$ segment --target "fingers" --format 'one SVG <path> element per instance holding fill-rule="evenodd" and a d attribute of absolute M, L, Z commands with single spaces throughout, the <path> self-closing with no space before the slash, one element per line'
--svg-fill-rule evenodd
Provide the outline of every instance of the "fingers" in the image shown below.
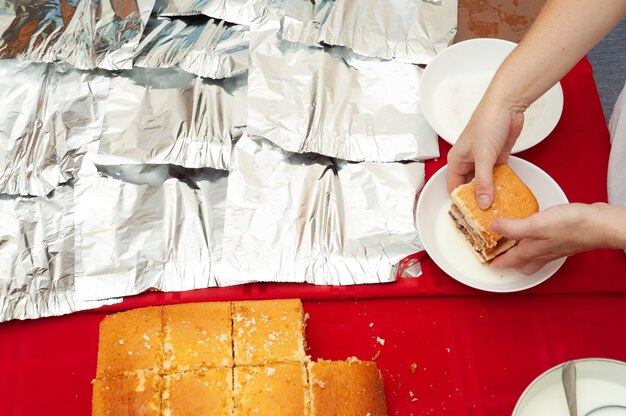
<path fill-rule="evenodd" d="M 491 231 L 513 240 L 521 240 L 527 238 L 535 238 L 539 236 L 539 230 L 535 220 L 532 216 L 525 219 L 515 219 L 503 218 L 493 221 L 490 225 Z"/>
<path fill-rule="evenodd" d="M 476 160 L 475 167 L 475 175 L 474 180 L 476 195 L 476 199 L 480 208 L 485 209 L 489 208 L 493 200 L 493 196 L 494 192 L 493 187 L 493 169 L 495 162 L 495 158 L 493 159 L 484 157 Z"/>
<path fill-rule="evenodd" d="M 447 178 L 447 183 L 448 193 L 450 193 L 459 186 L 465 183 L 466 179 L 466 174 L 459 173 L 454 171 L 453 169 L 449 168 Z"/>
<path fill-rule="evenodd" d="M 495 268 L 512 268 L 526 275 L 532 275 L 541 269 L 541 268 L 551 260 L 540 257 L 536 257 L 533 253 L 532 247 L 528 247 L 520 244 L 507 252 L 497 257 L 489 263 L 489 266 Z"/>

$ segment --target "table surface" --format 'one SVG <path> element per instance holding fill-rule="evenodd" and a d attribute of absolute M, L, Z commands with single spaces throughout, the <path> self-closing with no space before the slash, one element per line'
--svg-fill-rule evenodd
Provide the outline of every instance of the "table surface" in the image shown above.
<path fill-rule="evenodd" d="M 390 415 L 508 415 L 526 386 L 542 372 L 566 360 L 590 357 L 603 357 L 626 361 L 626 320 L 620 319 L 626 310 L 626 256 L 622 251 L 596 250 L 571 257 L 557 274 L 541 285 L 518 294 L 490 294 L 466 287 L 447 276 L 426 256 L 422 260 L 423 275 L 418 278 L 407 278 L 391 284 L 342 287 L 319 287 L 303 284 L 259 284 L 176 293 L 149 293 L 126 299 L 122 304 L 67 316 L 27 321 L 0 323 L 0 416 L 41 415 L 89 415 L 91 405 L 91 382 L 95 374 L 99 322 L 108 312 L 150 305 L 213 300 L 300 297 L 310 318 L 306 329 L 312 358 L 343 359 L 352 356 L 368 360 L 380 353 L 377 363 L 383 374 Z M 544 142 L 518 155 L 544 169 L 559 183 L 572 203 L 606 201 L 606 172 L 609 148 L 609 139 L 589 62 L 584 58 L 562 81 L 565 101 L 563 115 L 556 129 Z M 518 41 L 543 1 L 513 2 L 498 6 L 494 1 L 460 0 L 458 39 L 480 36 L 495 36 Z M 427 163 L 427 177 L 444 165 L 449 146 L 441 141 L 441 159 Z M 377 337 L 385 340 L 384 346 L 377 342 Z"/>

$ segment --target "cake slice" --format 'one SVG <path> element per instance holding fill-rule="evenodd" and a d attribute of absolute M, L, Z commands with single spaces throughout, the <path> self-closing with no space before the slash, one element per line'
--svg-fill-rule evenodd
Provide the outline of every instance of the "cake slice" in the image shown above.
<path fill-rule="evenodd" d="M 494 189 L 494 197 L 492 205 L 486 210 L 480 209 L 476 200 L 474 180 L 455 189 L 450 196 L 452 204 L 449 214 L 458 230 L 474 249 L 477 256 L 482 263 L 486 263 L 515 246 L 518 242 L 492 232 L 489 227 L 490 223 L 499 218 L 523 219 L 539 211 L 538 202 L 532 192 L 507 164 L 503 164 L 495 167 L 493 171 Z"/>
<path fill-rule="evenodd" d="M 146 371 L 136 371 L 125 375 L 109 376 L 96 379 L 93 385 L 92 416 L 161 416 L 161 391 L 162 379 L 157 373 Z"/>
<path fill-rule="evenodd" d="M 136 309 L 110 315 L 105 317 L 100 326 L 97 372 L 98 377 L 106 376 L 119 375 L 137 370 L 148 370 L 156 372 L 160 372 L 162 368 L 163 354 L 163 339 L 161 311 L 161 307 L 147 307 L 149 308 Z"/>
<path fill-rule="evenodd" d="M 232 345 L 231 308 L 230 302 L 208 302 L 206 303 L 193 303 L 167 306 L 163 307 L 164 333 L 165 338 L 164 353 L 164 372 L 169 373 L 221 366 L 230 367 L 233 363 Z"/>
<path fill-rule="evenodd" d="M 232 416 L 233 406 L 233 389 L 232 382 L 233 372 L 232 368 L 214 368 L 168 375 L 163 377 L 164 382 L 162 398 L 162 410 L 163 416 L 193 416 L 197 415 L 216 416 Z"/>
<path fill-rule="evenodd" d="M 288 300 L 252 301 L 233 302 L 233 336 L 235 365 L 262 365 L 268 363 L 294 361 L 303 362 L 307 360 L 304 348 L 304 321 L 302 305 L 299 299 L 292 299 Z"/>
<path fill-rule="evenodd" d="M 345 361 L 325 361 L 309 362 L 308 367 L 308 374 L 310 390 L 311 404 L 310 416 L 351 416 L 358 415 L 383 416 L 387 415 L 386 403 L 381 375 L 374 362 L 351 360 Z"/>
<path fill-rule="evenodd" d="M 234 368 L 234 387 L 235 399 L 234 416 L 250 416 L 254 415 L 271 416 L 307 416 L 309 407 L 308 400 L 308 391 L 306 370 L 303 363 L 277 363 L 265 366 L 238 366 Z"/>

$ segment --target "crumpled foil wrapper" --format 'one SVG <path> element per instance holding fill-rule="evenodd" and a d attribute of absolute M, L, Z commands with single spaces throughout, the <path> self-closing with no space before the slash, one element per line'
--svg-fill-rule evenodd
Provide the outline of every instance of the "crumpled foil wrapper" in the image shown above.
<path fill-rule="evenodd" d="M 89 69 L 100 68 L 109 70 L 128 69 L 132 68 L 133 56 L 156 0 L 130 0 L 113 1 L 91 0 L 61 0 L 45 1 L 13 0 L 13 12 L 5 12 L 0 20 L 0 59 L 16 59 L 35 62 L 47 62 L 62 61 L 67 62 L 80 69 Z M 12 13 L 13 18 L 7 26 L 8 18 Z"/>
<path fill-rule="evenodd" d="M 74 176 L 76 168 L 75 155 L 81 147 L 97 139 L 101 133 L 104 114 L 104 99 L 107 95 L 109 79 L 98 74 L 78 72 L 67 65 L 57 64 L 28 63 L 10 60 L 0 60 L 0 67 L 0 146 L 0 193 L 26 195 L 45 195 Z"/>
<path fill-rule="evenodd" d="M 265 139 L 243 135 L 235 147 L 231 172 L 229 177 L 222 263 L 219 275 L 242 282 L 257 281 L 285 281 L 335 285 L 389 282 L 395 280 L 395 265 L 404 257 L 422 249 L 414 217 L 416 198 L 425 181 L 424 165 L 418 162 L 398 163 L 353 163 L 317 155 L 286 152 Z"/>
<path fill-rule="evenodd" d="M 155 9 L 158 16 L 185 16 L 202 15 L 236 24 L 249 25 L 256 17 L 261 15 L 265 12 L 267 0 L 156 0 Z"/>
<path fill-rule="evenodd" d="M 138 294 L 147 290 L 178 291 L 214 286 L 218 284 L 215 271 L 221 252 L 227 181 L 228 172 L 209 169 L 190 170 L 168 165 L 140 165 L 136 166 L 109 166 L 103 168 L 108 177 L 93 172 L 80 177 L 76 182 L 75 220 L 77 233 L 76 256 L 76 298 L 85 301 Z"/>
<path fill-rule="evenodd" d="M 134 65 L 139 67 L 158 68 L 167 68 L 178 67 L 190 73 L 206 78 L 219 79 L 231 77 L 247 71 L 248 63 L 249 30 L 247 26 L 238 25 L 229 25 L 224 22 L 206 18 L 198 21 L 188 23 L 182 20 L 171 20 L 167 18 L 150 19 L 142 41 L 137 50 Z"/>
<path fill-rule="evenodd" d="M 248 114 L 248 133 L 269 139 L 288 151 L 302 153 L 311 152 L 352 161 L 391 162 L 401 160 L 415 160 L 437 157 L 439 153 L 436 133 L 426 121 L 419 104 L 419 81 L 423 71 L 417 66 L 372 58 L 359 57 L 346 48 L 337 47 L 329 48 L 311 47 L 283 40 L 280 36 L 280 14 L 272 12 L 254 21 L 251 27 Z"/>
<path fill-rule="evenodd" d="M 106 100 L 104 128 L 96 160 L 97 164 L 172 164 L 190 168 L 210 168 L 228 170 L 233 141 L 242 134 L 238 127 L 246 124 L 247 74 L 218 81 L 198 78 L 181 71 L 167 70 L 162 71 L 135 69 L 111 80 L 109 94 Z"/>
<path fill-rule="evenodd" d="M 332 0 L 315 0 L 313 4 L 310 0 L 278 0 L 279 7 L 284 10 L 282 37 L 293 42 L 300 42 L 310 45 L 322 43 L 329 45 L 345 46 L 362 55 L 396 60 L 403 63 L 428 64 L 434 56 L 451 44 L 457 31 L 457 0 L 440 1 L 435 3 L 416 0 L 381 0 L 373 1 L 351 0 L 336 1 Z"/>
<path fill-rule="evenodd" d="M 74 253 L 74 191 L 73 186 L 67 185 L 58 188 L 46 197 L 11 197 L 4 195 L 0 196 L 0 322 L 16 319 L 28 319 L 67 314 L 78 310 L 89 309 L 118 301 L 114 299 L 108 302 L 84 302 L 76 300 L 74 289 Z"/>

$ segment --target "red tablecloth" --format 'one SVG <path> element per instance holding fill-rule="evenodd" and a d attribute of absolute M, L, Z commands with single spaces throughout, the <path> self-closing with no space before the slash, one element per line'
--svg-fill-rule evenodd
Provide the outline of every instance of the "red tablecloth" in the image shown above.
<path fill-rule="evenodd" d="M 568 359 L 587 357 L 605 357 L 626 361 L 626 256 L 622 251 L 598 250 L 573 256 L 549 281 L 522 293 L 505 295 L 484 293 L 464 286 L 445 275 L 427 256 L 422 262 L 423 276 L 412 279 L 402 279 L 392 284 L 343 287 L 319 287 L 301 284 L 259 284 L 177 293 L 150 293 L 126 299 L 123 303 L 95 311 L 54 318 L 0 324 L 0 416 L 35 415 L 90 415 L 91 381 L 95 374 L 98 323 L 108 311 L 149 305 L 209 300 L 296 297 L 305 299 L 305 309 L 311 316 L 307 329 L 310 352 L 314 358 L 341 359 L 354 355 L 362 359 L 371 359 L 380 350 L 378 365 L 383 371 L 390 415 L 505 415 L 510 413 L 523 389 L 543 371 Z M 519 155 L 544 169 L 561 185 L 570 200 L 583 202 L 606 201 L 606 172 L 609 148 L 608 134 L 589 63 L 585 58 L 562 81 L 565 99 L 563 116 L 554 132 L 542 143 Z M 427 163 L 428 177 L 444 164 L 449 146 L 441 142 L 442 158 Z M 411 363 L 418 365 L 415 374 L 410 372 Z M 385 339 L 384 346 L 376 342 L 376 336 Z"/>

